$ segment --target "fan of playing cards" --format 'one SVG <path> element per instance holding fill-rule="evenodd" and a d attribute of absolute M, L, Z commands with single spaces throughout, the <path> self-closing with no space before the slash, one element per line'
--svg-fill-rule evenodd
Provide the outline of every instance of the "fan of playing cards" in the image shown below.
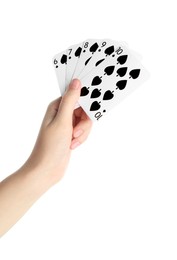
<path fill-rule="evenodd" d="M 54 56 L 53 61 L 61 93 L 63 95 L 70 82 L 74 78 L 79 78 L 82 84 L 81 94 L 78 103 L 92 120 L 96 121 L 103 117 L 107 112 L 141 84 L 148 78 L 148 73 L 138 60 L 135 53 L 129 50 L 126 44 L 107 39 L 100 40 L 88 39 L 87 40 L 78 44 L 70 46 L 68 49 Z"/>

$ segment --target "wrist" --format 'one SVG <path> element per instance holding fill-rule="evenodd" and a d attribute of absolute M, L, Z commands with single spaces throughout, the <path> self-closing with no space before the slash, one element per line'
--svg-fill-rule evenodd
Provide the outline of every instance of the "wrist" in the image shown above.
<path fill-rule="evenodd" d="M 52 179 L 51 176 L 49 176 L 48 172 L 43 169 L 42 167 L 34 166 L 33 167 L 28 165 L 28 163 L 26 163 L 18 170 L 18 174 L 20 174 L 25 180 L 28 184 L 29 187 L 32 187 L 33 191 L 33 192 L 41 194 L 48 190 L 51 187 L 56 183 L 55 179 Z"/>

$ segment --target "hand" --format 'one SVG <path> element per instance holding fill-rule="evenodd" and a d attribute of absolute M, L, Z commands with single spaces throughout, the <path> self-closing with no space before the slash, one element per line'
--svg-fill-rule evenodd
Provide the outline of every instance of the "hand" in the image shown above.
<path fill-rule="evenodd" d="M 46 174 L 56 182 L 60 180 L 64 174 L 66 168 L 69 160 L 72 148 L 74 149 L 84 142 L 87 138 L 91 129 L 92 122 L 86 114 L 81 107 L 74 110 L 76 104 L 80 96 L 81 82 L 75 78 L 70 84 L 68 89 L 63 97 L 58 98 L 49 104 L 48 108 L 43 120 L 36 143 L 32 152 L 29 158 L 23 167 L 30 169 L 41 169 L 37 172 L 41 172 L 42 174 Z"/>
<path fill-rule="evenodd" d="M 12 227 L 25 213 L 35 202 L 43 194 L 53 185 L 60 180 L 63 176 L 71 154 L 71 150 L 75 148 L 86 140 L 91 128 L 91 121 L 80 107 L 74 110 L 76 102 L 79 98 L 80 94 L 81 85 L 80 81 L 75 79 L 70 85 L 68 90 L 61 99 L 59 98 L 51 103 L 48 108 L 43 120 L 36 143 L 32 152 L 28 159 L 21 168 L 9 176 L 0 183 L 0 237 Z"/>

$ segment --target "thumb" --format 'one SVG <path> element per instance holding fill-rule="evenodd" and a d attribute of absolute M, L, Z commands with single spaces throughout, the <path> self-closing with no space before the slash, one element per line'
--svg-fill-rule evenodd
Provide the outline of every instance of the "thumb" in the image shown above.
<path fill-rule="evenodd" d="M 69 85 L 68 89 L 67 90 L 63 96 L 61 102 L 59 106 L 58 113 L 58 115 L 60 118 L 63 117 L 63 119 L 72 119 L 73 111 L 75 107 L 76 103 L 78 100 L 80 96 L 81 84 L 80 80 L 76 79 L 73 79 Z"/>

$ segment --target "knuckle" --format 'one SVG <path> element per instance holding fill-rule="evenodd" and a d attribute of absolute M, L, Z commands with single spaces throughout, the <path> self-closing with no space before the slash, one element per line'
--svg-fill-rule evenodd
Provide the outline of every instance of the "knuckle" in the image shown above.
<path fill-rule="evenodd" d="M 54 102 L 55 101 L 51 101 L 49 104 L 49 107 L 53 106 Z"/>
<path fill-rule="evenodd" d="M 49 103 L 47 109 L 47 110 L 51 110 L 53 106 L 53 101 Z"/>
<path fill-rule="evenodd" d="M 61 100 L 61 97 L 57 99 L 52 101 L 48 104 L 48 109 L 53 109 L 56 105 L 57 103 L 58 105 Z"/>

